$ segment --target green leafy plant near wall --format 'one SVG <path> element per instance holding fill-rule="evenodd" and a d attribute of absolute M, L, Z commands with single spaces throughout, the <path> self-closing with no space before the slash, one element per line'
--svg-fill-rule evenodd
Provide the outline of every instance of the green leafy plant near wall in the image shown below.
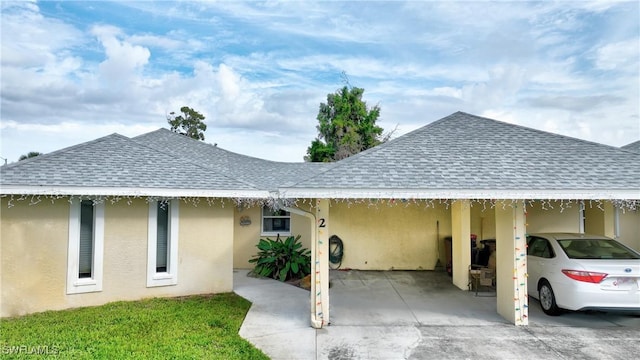
<path fill-rule="evenodd" d="M 268 238 L 260 240 L 256 246 L 259 250 L 258 254 L 248 261 L 255 264 L 254 273 L 260 276 L 268 277 L 284 281 L 303 278 L 311 272 L 311 263 L 310 250 L 303 248 L 299 240 L 301 236 L 295 236 L 289 236 L 283 242 L 279 236 L 274 240 Z"/>

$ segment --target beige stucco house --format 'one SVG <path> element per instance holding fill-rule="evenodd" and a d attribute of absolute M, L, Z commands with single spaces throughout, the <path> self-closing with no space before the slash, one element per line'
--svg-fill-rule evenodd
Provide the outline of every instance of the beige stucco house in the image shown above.
<path fill-rule="evenodd" d="M 6 317 L 47 310 L 102 304 L 110 301 L 231 291 L 233 268 L 250 268 L 248 261 L 255 253 L 259 237 L 301 235 L 304 245 L 312 250 L 311 324 L 318 328 L 329 322 L 328 237 L 338 235 L 344 243 L 343 268 L 381 270 L 397 269 L 434 270 L 447 260 L 445 238 L 452 238 L 453 283 L 464 291 L 469 287 L 468 268 L 471 262 L 470 236 L 475 233 L 479 239 L 496 239 L 497 295 L 498 312 L 516 325 L 527 325 L 527 294 L 517 290 L 526 279 L 525 235 L 529 232 L 560 231 L 602 234 L 614 237 L 633 248 L 640 249 L 640 153 L 561 136 L 458 112 L 375 148 L 332 164 L 273 162 L 241 155 L 162 129 L 130 139 L 116 134 L 1 167 L 0 246 L 1 316 Z"/>

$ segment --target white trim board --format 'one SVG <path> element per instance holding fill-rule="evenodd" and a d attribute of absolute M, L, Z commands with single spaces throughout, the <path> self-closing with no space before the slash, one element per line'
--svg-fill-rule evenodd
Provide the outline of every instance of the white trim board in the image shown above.
<path fill-rule="evenodd" d="M 634 190 L 601 189 L 587 190 L 516 190 L 512 189 L 498 190 L 480 189 L 476 190 L 458 189 L 325 189 L 303 188 L 281 188 L 279 195 L 283 198 L 304 198 L 357 199 L 361 198 L 380 199 L 481 199 L 519 200 L 540 199 L 574 200 L 578 199 L 589 200 L 640 200 L 640 191 Z"/>

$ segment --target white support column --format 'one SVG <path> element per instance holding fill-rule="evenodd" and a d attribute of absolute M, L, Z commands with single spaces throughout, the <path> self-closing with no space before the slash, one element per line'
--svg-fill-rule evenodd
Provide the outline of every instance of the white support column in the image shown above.
<path fill-rule="evenodd" d="M 527 269 L 526 256 L 526 223 L 524 201 L 509 202 L 503 201 L 496 203 L 495 211 L 496 221 L 496 265 L 497 275 L 496 279 L 497 293 L 497 312 L 506 319 L 516 325 L 528 325 Z"/>
<path fill-rule="evenodd" d="M 456 200 L 452 205 L 452 209 L 451 213 L 452 219 L 452 262 L 453 284 L 463 290 L 468 290 L 469 278 L 469 267 L 471 263 L 470 228 L 470 205 L 468 200 Z"/>
<path fill-rule="evenodd" d="M 329 266 L 328 262 L 329 224 L 329 199 L 317 199 L 315 208 L 316 212 L 315 241 L 312 241 L 312 247 L 311 290 L 311 320 L 313 328 L 322 328 L 322 326 L 329 324 Z"/>

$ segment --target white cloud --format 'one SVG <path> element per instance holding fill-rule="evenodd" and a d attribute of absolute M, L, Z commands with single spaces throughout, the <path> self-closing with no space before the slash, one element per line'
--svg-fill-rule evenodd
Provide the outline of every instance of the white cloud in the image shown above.
<path fill-rule="evenodd" d="M 640 138 L 638 120 L 640 105 L 638 24 L 636 3 L 550 2 L 464 2 L 352 3 L 152 2 L 104 3 L 104 7 L 117 6 L 119 11 L 93 9 L 90 13 L 102 15 L 98 20 L 51 10 L 51 3 L 21 3 L 12 6 L 2 3 L 2 102 L 1 115 L 2 156 L 32 151 L 52 151 L 56 145 L 73 144 L 115 131 L 126 135 L 166 126 L 166 114 L 187 105 L 206 115 L 208 141 L 238 152 L 274 159 L 300 160 L 315 133 L 318 104 L 341 85 L 340 71 L 346 71 L 354 86 L 365 87 L 365 101 L 382 106 L 381 125 L 388 130 L 399 124 L 399 135 L 459 110 L 619 146 Z M 37 150 L 32 144 L 48 145 Z"/>
<path fill-rule="evenodd" d="M 125 41 L 120 41 L 121 30 L 112 26 L 95 26 L 91 31 L 100 41 L 105 51 L 106 59 L 100 63 L 99 68 L 100 75 L 103 81 L 112 87 L 130 86 L 134 80 L 134 76 L 149 62 L 150 52 L 147 48 L 141 46 L 133 45 Z"/>
<path fill-rule="evenodd" d="M 227 129 L 223 129 L 216 133 L 215 140 L 211 140 L 222 148 L 231 151 L 246 155 L 261 158 L 265 158 L 274 161 L 297 162 L 303 161 L 303 157 L 310 143 L 312 138 L 305 136 L 293 136 L 277 131 L 241 130 Z M 308 134 L 312 136 L 315 134 Z"/>
<path fill-rule="evenodd" d="M 605 70 L 618 70 L 632 73 L 637 70 L 640 65 L 638 61 L 638 54 L 640 54 L 640 38 L 635 38 L 613 43 L 607 44 L 599 48 L 596 52 L 596 59 L 595 61 L 598 68 Z"/>
<path fill-rule="evenodd" d="M 545 131 L 554 133 L 558 133 L 560 130 L 560 128 L 558 122 L 553 119 L 547 119 L 544 123 L 543 127 L 541 128 Z"/>
<path fill-rule="evenodd" d="M 14 121 L 3 121 L 0 127 L 3 131 L 25 131 L 37 133 L 42 133 L 53 134 L 71 137 L 75 137 L 84 133 L 91 137 L 91 133 L 107 134 L 118 133 L 127 136 L 134 136 L 157 129 L 157 127 L 137 124 L 132 125 L 115 123 L 99 124 L 91 124 L 79 122 L 62 122 L 54 124 L 47 124 L 29 123 L 25 124 Z"/>
<path fill-rule="evenodd" d="M 96 124 L 92 123 L 72 121 L 65 121 L 54 124 L 28 123 L 22 123 L 15 121 L 7 121 L 3 119 L 0 128 L 2 135 L 1 155 L 10 162 L 17 161 L 20 156 L 31 151 L 47 153 L 114 133 L 132 137 L 151 131 L 156 130 L 159 126 L 137 124 L 115 123 Z"/>
<path fill-rule="evenodd" d="M 2 53 L 1 62 L 3 67 L 40 68 L 57 59 L 63 51 L 82 45 L 85 39 L 80 31 L 62 21 L 42 16 L 36 3 L 30 2 L 2 2 L 2 29 L 1 34 L 2 38 L 1 45 Z"/>
<path fill-rule="evenodd" d="M 526 70 L 517 65 L 513 64 L 501 65 L 496 66 L 489 71 L 489 80 L 485 82 L 466 85 L 462 87 L 462 99 L 471 104 L 476 104 L 477 107 L 490 108 L 498 106 L 508 106 L 514 102 L 517 94 L 526 80 Z"/>
<path fill-rule="evenodd" d="M 552 108 L 563 109 L 574 112 L 583 112 L 593 109 L 600 108 L 623 102 L 625 99 L 620 97 L 606 94 L 601 95 L 575 96 L 560 95 L 558 96 L 550 96 L 544 95 L 537 97 L 523 100 L 523 102 L 533 107 L 540 108 Z"/>
<path fill-rule="evenodd" d="M 134 35 L 127 38 L 130 43 L 146 47 L 155 47 L 162 48 L 168 50 L 175 51 L 180 49 L 184 47 L 189 42 L 179 40 L 164 36 L 160 36 L 148 34 L 143 34 L 139 35 Z"/>

